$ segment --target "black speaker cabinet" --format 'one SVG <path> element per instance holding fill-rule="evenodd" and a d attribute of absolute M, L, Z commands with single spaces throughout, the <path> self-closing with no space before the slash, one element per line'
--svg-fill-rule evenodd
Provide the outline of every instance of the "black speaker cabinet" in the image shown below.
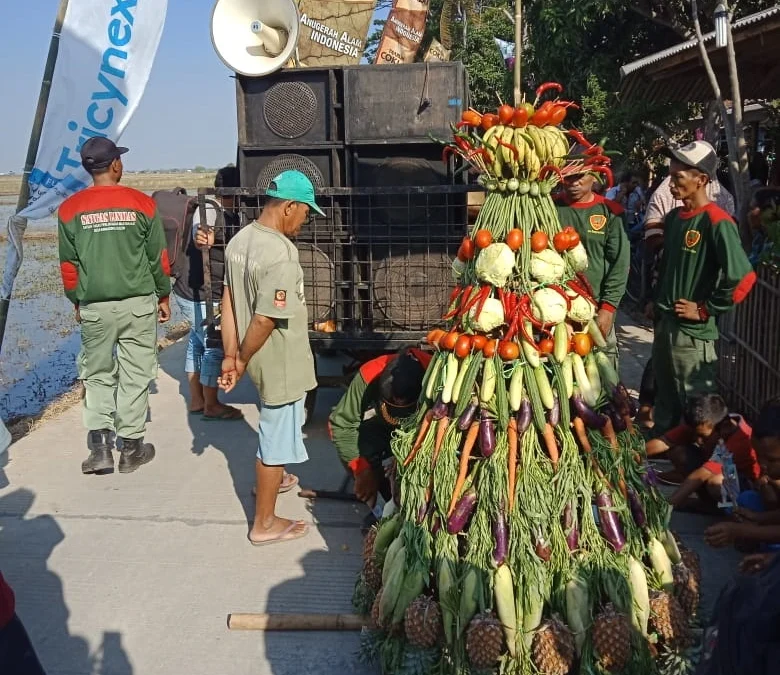
<path fill-rule="evenodd" d="M 296 69 L 285 69 L 261 78 L 238 75 L 236 79 L 237 85 L 238 146 L 252 148 L 307 147 L 313 145 L 341 143 L 344 139 L 343 122 L 343 74 L 340 68 L 300 68 Z"/>
<path fill-rule="evenodd" d="M 301 171 L 309 178 L 316 189 L 328 187 L 341 187 L 345 185 L 345 163 L 344 150 L 340 147 L 310 147 L 305 149 L 291 148 L 284 150 L 268 150 L 250 149 L 239 147 L 238 163 L 242 186 L 264 191 L 275 176 L 284 171 L 293 169 Z"/>
<path fill-rule="evenodd" d="M 414 64 L 348 67 L 344 69 L 345 107 L 345 140 L 348 145 L 385 143 L 392 144 L 430 142 L 429 133 L 443 139 L 451 136 L 450 123 L 458 121 L 467 105 L 468 87 L 465 69 L 460 62 L 442 63 L 418 63 Z"/>

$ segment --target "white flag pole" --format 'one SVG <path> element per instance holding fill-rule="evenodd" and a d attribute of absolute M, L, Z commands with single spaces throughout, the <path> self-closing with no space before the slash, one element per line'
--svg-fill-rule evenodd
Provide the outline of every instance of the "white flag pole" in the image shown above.
<path fill-rule="evenodd" d="M 52 83 L 59 47 L 60 36 L 69 0 L 61 0 L 58 10 L 51 39 L 27 153 L 16 212 L 21 212 L 27 205 L 29 198 L 29 176 L 34 167 L 37 155 Z M 9 246 L 6 266 L 15 264 L 16 273 L 23 259 L 23 234 L 26 224 L 26 218 L 23 224 L 19 229 L 8 226 L 8 242 Z M 0 352 L 3 342 L 12 288 L 8 288 L 0 299 Z M 18 235 L 21 229 L 22 236 Z"/>

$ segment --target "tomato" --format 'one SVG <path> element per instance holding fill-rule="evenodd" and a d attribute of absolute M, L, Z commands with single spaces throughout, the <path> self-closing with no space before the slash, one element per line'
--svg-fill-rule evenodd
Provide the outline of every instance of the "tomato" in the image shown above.
<path fill-rule="evenodd" d="M 457 332 L 452 331 L 443 334 L 440 338 L 439 343 L 440 348 L 448 351 L 452 351 L 456 344 L 459 336 Z"/>
<path fill-rule="evenodd" d="M 576 247 L 580 243 L 581 239 L 579 234 L 574 230 L 568 233 L 569 243 L 569 249 Z"/>
<path fill-rule="evenodd" d="M 460 358 L 464 358 L 471 352 L 472 344 L 472 338 L 468 335 L 464 334 L 459 336 L 454 347 L 454 352 L 456 356 Z"/>
<path fill-rule="evenodd" d="M 510 124 L 513 118 L 515 111 L 513 107 L 507 104 L 502 104 L 497 111 L 498 113 L 499 122 L 504 125 Z"/>
<path fill-rule="evenodd" d="M 515 228 L 515 229 L 510 230 L 507 234 L 505 241 L 506 244 L 511 250 L 516 251 L 522 246 L 524 238 L 523 233 L 520 229 Z"/>
<path fill-rule="evenodd" d="M 518 343 L 511 341 L 501 341 L 498 349 L 500 358 L 505 361 L 511 361 L 517 359 L 520 354 L 520 349 Z"/>
<path fill-rule="evenodd" d="M 480 127 L 484 130 L 488 130 L 499 123 L 499 119 L 497 115 L 491 113 L 487 113 L 482 116 Z"/>
<path fill-rule="evenodd" d="M 487 336 L 480 334 L 475 334 L 472 339 L 472 343 L 474 350 L 481 351 L 483 350 L 488 341 Z"/>
<path fill-rule="evenodd" d="M 546 101 L 540 108 L 535 111 L 530 121 L 533 125 L 541 127 L 546 125 L 549 123 L 552 110 L 552 101 Z"/>
<path fill-rule="evenodd" d="M 529 115 L 528 111 L 524 106 L 520 106 L 515 110 L 512 121 L 512 125 L 516 127 L 523 127 L 527 126 Z"/>
<path fill-rule="evenodd" d="M 566 107 L 557 105 L 553 107 L 549 117 L 549 124 L 556 126 L 560 125 L 566 117 L 567 113 Z"/>
<path fill-rule="evenodd" d="M 475 246 L 474 242 L 470 237 L 466 236 L 461 243 L 458 252 L 457 257 L 462 261 L 467 261 L 473 259 L 475 252 Z"/>
<path fill-rule="evenodd" d="M 548 248 L 549 240 L 547 235 L 544 232 L 538 231 L 532 235 L 531 240 L 531 245 L 532 251 L 538 253 Z"/>
<path fill-rule="evenodd" d="M 471 110 L 466 110 L 462 116 L 462 122 L 474 127 L 480 127 L 482 120 L 482 116 L 475 111 Z"/>
<path fill-rule="evenodd" d="M 559 232 L 554 235 L 553 242 L 554 247 L 557 252 L 562 253 L 570 248 L 570 237 L 569 233 L 563 232 Z"/>
<path fill-rule="evenodd" d="M 540 341 L 538 345 L 540 353 L 547 355 L 552 354 L 554 347 L 554 341 L 549 338 L 545 338 Z"/>
<path fill-rule="evenodd" d="M 492 339 L 487 342 L 483 348 L 483 355 L 487 358 L 493 358 L 496 352 L 497 346 L 498 341 L 496 339 Z"/>
<path fill-rule="evenodd" d="M 483 249 L 486 248 L 492 244 L 493 240 L 492 234 L 487 230 L 480 230 L 476 232 L 475 241 L 477 248 Z"/>
<path fill-rule="evenodd" d="M 592 346 L 592 340 L 587 333 L 575 333 L 572 338 L 572 348 L 574 352 L 583 357 L 590 353 Z"/>
<path fill-rule="evenodd" d="M 438 329 L 432 329 L 428 334 L 426 338 L 427 343 L 433 346 L 437 345 L 440 339 L 445 333 L 445 331 Z"/>

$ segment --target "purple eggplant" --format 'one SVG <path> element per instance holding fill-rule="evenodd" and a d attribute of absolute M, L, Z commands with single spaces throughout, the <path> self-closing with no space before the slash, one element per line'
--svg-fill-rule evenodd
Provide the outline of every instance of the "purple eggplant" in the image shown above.
<path fill-rule="evenodd" d="M 619 407 L 621 414 L 625 414 L 631 417 L 636 415 L 638 411 L 638 405 L 634 398 L 629 393 L 623 383 L 619 383 L 613 390 L 613 400 L 617 400 L 621 402 Z"/>
<path fill-rule="evenodd" d="M 643 477 L 643 481 L 649 488 L 658 487 L 659 481 L 657 473 L 653 467 L 649 465 L 646 465 L 646 472 Z"/>
<path fill-rule="evenodd" d="M 643 506 L 636 492 L 630 487 L 627 490 L 628 500 L 633 519 L 638 527 L 645 528 L 647 524 L 646 514 Z"/>
<path fill-rule="evenodd" d="M 592 429 L 602 429 L 606 423 L 605 418 L 597 413 L 587 405 L 579 394 L 575 394 L 571 399 L 575 409 L 576 415 L 582 419 L 586 426 Z"/>
<path fill-rule="evenodd" d="M 479 407 L 478 399 L 473 396 L 470 402 L 461 415 L 458 420 L 457 426 L 460 431 L 467 431 L 470 427 L 474 419 Z"/>
<path fill-rule="evenodd" d="M 553 427 L 557 427 L 560 421 L 560 406 L 559 401 L 557 396 L 554 396 L 554 401 L 552 409 L 548 413 L 548 420 L 549 424 Z"/>
<path fill-rule="evenodd" d="M 532 412 L 530 400 L 524 397 L 521 402 L 520 408 L 517 414 L 517 429 L 518 437 L 521 437 L 529 427 L 532 420 Z"/>
<path fill-rule="evenodd" d="M 562 517 L 562 523 L 569 551 L 576 551 L 579 547 L 579 535 L 576 517 L 576 504 L 568 503 L 565 508 Z"/>
<path fill-rule="evenodd" d="M 441 518 L 437 515 L 432 518 L 431 533 L 432 536 L 437 534 L 437 533 L 441 528 Z"/>
<path fill-rule="evenodd" d="M 599 525 L 602 535 L 609 543 L 617 553 L 621 552 L 625 545 L 625 536 L 618 516 L 614 509 L 613 501 L 609 493 L 605 491 L 601 491 L 597 496 L 596 500 L 599 516 Z"/>
<path fill-rule="evenodd" d="M 423 503 L 420 507 L 418 511 L 417 518 L 417 523 L 419 524 L 423 523 L 426 518 L 431 512 L 433 508 L 433 503 L 432 501 L 429 503 Z"/>
<path fill-rule="evenodd" d="M 439 397 L 434 405 L 432 409 L 432 415 L 434 420 L 439 420 L 447 416 L 449 411 L 449 406 L 441 400 L 441 397 Z"/>
<path fill-rule="evenodd" d="M 625 421 L 618 410 L 613 406 L 609 405 L 606 411 L 610 418 L 612 422 L 613 428 L 616 433 L 619 433 L 626 430 L 627 426 Z"/>
<path fill-rule="evenodd" d="M 487 412 L 483 410 L 481 415 L 479 431 L 479 440 L 481 453 L 483 457 L 488 458 L 492 455 L 495 449 L 495 430 L 494 423 Z"/>
<path fill-rule="evenodd" d="M 471 488 L 461 496 L 447 522 L 447 530 L 449 534 L 458 534 L 464 529 L 476 505 L 477 499 L 477 494 L 475 489 Z"/>
<path fill-rule="evenodd" d="M 493 554 L 493 561 L 496 567 L 504 563 L 508 554 L 508 530 L 506 520 L 502 509 L 498 514 L 493 524 L 493 532 L 495 544 Z"/>

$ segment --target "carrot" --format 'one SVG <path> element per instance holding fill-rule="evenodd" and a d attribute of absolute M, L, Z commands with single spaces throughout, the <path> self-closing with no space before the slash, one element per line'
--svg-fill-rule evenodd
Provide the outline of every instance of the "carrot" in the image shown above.
<path fill-rule="evenodd" d="M 556 470 L 559 458 L 559 451 L 553 428 L 549 423 L 546 423 L 543 434 L 544 439 L 547 450 L 554 467 Z"/>
<path fill-rule="evenodd" d="M 467 433 L 462 451 L 461 451 L 459 471 L 455 486 L 448 511 L 448 516 L 451 515 L 455 508 L 461 491 L 465 483 L 468 471 L 468 465 L 469 459 L 479 433 L 479 422 L 475 421 L 471 425 Z"/>
<path fill-rule="evenodd" d="M 412 461 L 422 446 L 423 443 L 431 424 L 433 417 L 433 411 L 431 408 L 425 415 L 421 423 L 418 435 L 412 448 L 403 463 L 404 467 L 408 466 Z"/>
<path fill-rule="evenodd" d="M 625 499 L 628 500 L 628 495 L 626 483 L 623 468 L 622 470 L 622 466 L 619 471 L 619 479 L 618 486 L 620 491 Z"/>
<path fill-rule="evenodd" d="M 613 449 L 614 450 L 618 450 L 619 447 L 618 442 L 611 419 L 607 415 L 606 422 L 602 428 L 602 433 L 609 442 Z"/>
<path fill-rule="evenodd" d="M 436 436 L 433 457 L 433 467 L 435 465 L 437 458 L 442 446 L 444 437 L 449 423 L 449 417 L 446 415 L 437 421 Z"/>
<path fill-rule="evenodd" d="M 630 435 L 634 435 L 634 425 L 630 415 L 626 414 L 625 413 L 622 417 L 625 424 Z"/>
<path fill-rule="evenodd" d="M 591 455 L 592 453 L 592 447 L 588 438 L 583 420 L 579 417 L 575 416 L 573 419 L 573 424 L 577 439 L 582 449 L 586 454 Z"/>
<path fill-rule="evenodd" d="M 518 435 L 516 419 L 514 416 L 509 420 L 508 429 L 508 443 L 509 447 L 508 458 L 508 498 L 509 512 L 511 513 L 514 506 L 517 465 L 518 447 Z"/>

